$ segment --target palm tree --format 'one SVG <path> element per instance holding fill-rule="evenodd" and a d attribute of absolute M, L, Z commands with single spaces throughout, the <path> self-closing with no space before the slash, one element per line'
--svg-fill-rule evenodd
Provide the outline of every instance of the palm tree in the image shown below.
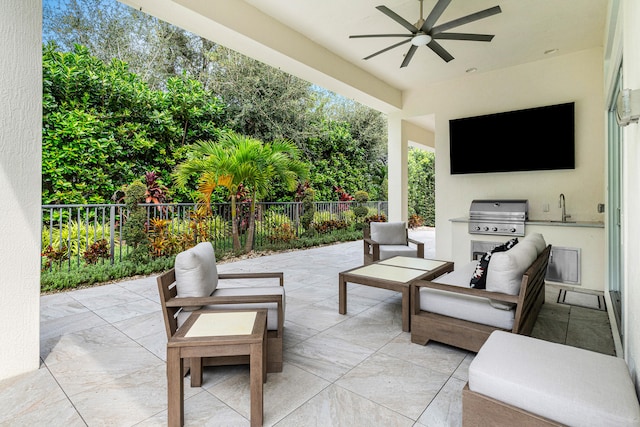
<path fill-rule="evenodd" d="M 272 182 L 276 180 L 281 181 L 289 191 L 296 190 L 299 179 L 307 178 L 308 170 L 307 164 L 299 160 L 298 148 L 292 143 L 281 139 L 269 143 L 261 144 L 254 150 L 249 151 L 255 158 L 246 160 L 255 166 L 251 172 L 244 177 L 243 183 L 251 192 L 251 199 L 248 232 L 245 244 L 245 252 L 250 252 L 253 248 L 253 240 L 255 228 L 255 221 L 256 203 L 268 193 Z"/>
<path fill-rule="evenodd" d="M 210 210 L 212 192 L 218 187 L 225 187 L 228 191 L 231 203 L 233 251 L 240 252 L 240 244 L 237 219 L 237 194 L 241 186 L 247 188 L 252 196 L 251 200 L 248 233 L 245 249 L 248 253 L 253 247 L 253 235 L 255 228 L 255 210 L 257 199 L 267 194 L 273 180 L 280 180 L 291 190 L 296 189 L 297 179 L 305 177 L 308 172 L 307 166 L 299 158 L 297 147 L 292 143 L 285 141 L 277 141 L 266 143 L 256 139 L 231 132 L 223 135 L 218 142 L 200 141 L 195 145 L 190 157 L 175 168 L 174 177 L 177 185 L 184 188 L 192 175 L 197 175 L 200 209 Z"/>

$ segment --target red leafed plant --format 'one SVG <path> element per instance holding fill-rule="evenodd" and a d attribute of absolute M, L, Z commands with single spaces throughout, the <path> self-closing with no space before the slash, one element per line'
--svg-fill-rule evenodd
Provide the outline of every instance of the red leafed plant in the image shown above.
<path fill-rule="evenodd" d="M 146 203 L 160 204 L 165 203 L 168 197 L 167 194 L 167 188 L 158 182 L 159 176 L 155 171 L 145 173 L 146 188 L 145 199 Z"/>
<path fill-rule="evenodd" d="M 354 197 L 352 196 L 340 187 L 338 186 L 334 186 L 334 189 L 337 194 L 338 192 L 339 197 L 339 201 L 353 201 Z"/>

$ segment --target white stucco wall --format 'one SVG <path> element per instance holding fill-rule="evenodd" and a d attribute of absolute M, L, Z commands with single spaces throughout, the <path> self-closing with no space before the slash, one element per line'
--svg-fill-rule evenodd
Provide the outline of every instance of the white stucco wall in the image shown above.
<path fill-rule="evenodd" d="M 602 222 L 605 216 L 597 212 L 597 204 L 605 202 L 605 179 L 604 136 L 603 49 L 594 49 L 547 59 L 493 72 L 481 73 L 408 93 L 404 97 L 404 114 L 418 116 L 435 113 L 436 171 L 436 218 L 437 238 L 436 257 L 462 262 L 460 254 L 469 255 L 468 238 L 461 242 L 450 219 L 467 216 L 471 201 L 475 199 L 528 199 L 530 219 L 560 219 L 559 194 L 564 192 L 567 202 L 567 213 L 572 214 L 572 220 Z M 576 103 L 576 170 L 568 170 L 460 175 L 451 175 L 449 171 L 449 123 L 450 119 L 563 103 L 572 101 Z M 590 281 L 588 288 L 602 290 L 604 285 L 605 247 L 601 244 L 585 248 L 589 262 L 583 263 L 582 276 Z M 548 242 L 559 246 L 574 247 L 566 229 L 548 227 L 544 234 Z M 514 135 L 514 156 L 523 155 L 536 147 L 524 147 L 524 154 L 516 148 L 518 137 Z M 604 228 L 594 232 L 599 234 L 597 241 L 604 242 Z M 542 211 L 544 204 L 549 206 L 549 212 Z"/>
<path fill-rule="evenodd" d="M 41 137 L 42 95 L 41 36 L 42 8 L 41 1 L 4 0 L 0 17 L 0 58 L 0 150 L 0 200 L 2 204 L 2 219 L 0 223 L 0 299 L 1 303 L 0 322 L 3 326 L 0 336 L 0 380 L 39 368 L 39 268 L 40 232 L 39 228 L 41 196 Z"/>

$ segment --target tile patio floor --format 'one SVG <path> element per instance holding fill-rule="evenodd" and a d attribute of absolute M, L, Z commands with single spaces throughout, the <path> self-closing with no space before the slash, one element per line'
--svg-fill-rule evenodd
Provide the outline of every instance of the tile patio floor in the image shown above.
<path fill-rule="evenodd" d="M 264 389 L 264 426 L 460 426 L 461 390 L 467 379 L 467 369 L 475 354 L 434 342 L 421 346 L 410 343 L 410 334 L 401 331 L 400 296 L 394 292 L 350 284 L 348 315 L 338 315 L 337 273 L 362 264 L 362 241 L 278 254 L 218 265 L 220 272 L 285 271 L 286 298 L 284 372 L 270 375 Z M 37 371 L 0 382 L 0 426 L 166 426 L 165 333 L 154 276 L 134 280 L 41 297 L 41 368 Z M 185 426 L 249 426 L 249 378 L 247 366 L 206 368 L 203 387 L 192 389 L 185 379 Z M 606 312 L 557 304 L 551 289 L 533 336 L 613 354 L 613 342 Z M 435 251 L 433 228 L 412 232 L 412 236 L 426 242 L 426 257 L 432 257 Z"/>

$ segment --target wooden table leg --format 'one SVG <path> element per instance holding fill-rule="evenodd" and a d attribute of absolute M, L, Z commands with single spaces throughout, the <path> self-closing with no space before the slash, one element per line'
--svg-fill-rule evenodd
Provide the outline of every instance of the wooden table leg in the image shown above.
<path fill-rule="evenodd" d="M 263 343 L 251 344 L 250 365 L 250 425 L 253 427 L 257 427 L 262 426 L 263 420 L 263 384 L 264 374 Z"/>
<path fill-rule="evenodd" d="M 183 364 L 183 360 L 180 356 L 180 349 L 167 347 L 167 355 L 168 409 L 168 427 L 182 427 L 184 424 L 184 385 L 182 376 Z"/>
<path fill-rule="evenodd" d="M 203 358 L 190 358 L 190 369 L 191 383 L 191 387 L 201 387 L 203 378 Z"/>
<path fill-rule="evenodd" d="M 342 274 L 339 274 L 339 313 L 342 314 L 346 314 L 347 310 L 347 284 L 345 280 L 344 279 Z"/>
<path fill-rule="evenodd" d="M 411 328 L 410 321 L 411 321 L 410 316 L 410 286 L 404 286 L 401 292 L 402 294 L 402 330 L 405 332 L 410 332 Z"/>
<path fill-rule="evenodd" d="M 262 350 L 262 358 L 263 368 L 262 372 L 263 378 L 263 383 L 266 383 L 267 379 L 267 330 L 266 325 L 265 325 L 263 337 Z"/>

